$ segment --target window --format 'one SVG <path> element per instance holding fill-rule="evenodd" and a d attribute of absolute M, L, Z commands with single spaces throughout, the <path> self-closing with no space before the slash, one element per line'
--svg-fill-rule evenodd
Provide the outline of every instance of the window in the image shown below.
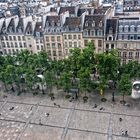
<path fill-rule="evenodd" d="M 17 49 L 18 45 L 15 41 L 15 46 Z"/>
<path fill-rule="evenodd" d="M 123 59 L 123 64 L 126 64 L 126 59 Z"/>
<path fill-rule="evenodd" d="M 52 43 L 52 47 L 54 48 L 55 47 L 55 43 Z"/>
<path fill-rule="evenodd" d="M 55 37 L 53 36 L 51 36 L 51 41 L 54 42 L 55 41 Z"/>
<path fill-rule="evenodd" d="M 41 50 L 45 49 L 44 48 L 42 44 L 41 46 Z"/>
<path fill-rule="evenodd" d="M 10 48 L 9 42 L 7 42 L 7 47 Z"/>
<path fill-rule="evenodd" d="M 127 43 L 124 43 L 124 48 L 127 48 Z"/>
<path fill-rule="evenodd" d="M 139 58 L 139 52 L 136 52 L 135 57 L 135 58 Z"/>
<path fill-rule="evenodd" d="M 37 45 L 37 50 L 39 50 L 39 45 Z"/>
<path fill-rule="evenodd" d="M 85 24 L 86 28 L 88 25 L 88 21 L 86 21 Z"/>
<path fill-rule="evenodd" d="M 88 35 L 88 31 L 86 29 L 84 32 L 85 37 L 86 36 Z"/>
<path fill-rule="evenodd" d="M 123 52 L 123 58 L 126 58 L 127 56 L 127 52 Z"/>
<path fill-rule="evenodd" d="M 66 41 L 65 43 L 65 47 L 68 47 L 68 45 Z"/>
<path fill-rule="evenodd" d="M 43 39 L 40 39 L 40 43 L 43 43 Z"/>
<path fill-rule="evenodd" d="M 135 32 L 135 26 L 133 25 L 131 25 L 130 30 L 131 32 Z"/>
<path fill-rule="evenodd" d="M 79 47 L 81 47 L 81 42 L 79 40 L 78 45 L 79 43 Z"/>
<path fill-rule="evenodd" d="M 92 27 L 95 27 L 95 21 L 92 21 Z"/>
<path fill-rule="evenodd" d="M 67 39 L 67 35 L 64 35 L 64 39 Z"/>
<path fill-rule="evenodd" d="M 60 41 L 60 36 L 57 36 L 57 41 Z"/>
<path fill-rule="evenodd" d="M 31 48 L 32 46 L 30 43 L 29 47 Z"/>
<path fill-rule="evenodd" d="M 110 42 L 112 39 L 112 37 L 109 37 Z"/>
<path fill-rule="evenodd" d="M 19 35 L 18 38 L 19 42 L 21 39 Z"/>
<path fill-rule="evenodd" d="M 133 56 L 133 52 L 129 52 L 129 57 L 131 60 Z"/>
<path fill-rule="evenodd" d="M 122 35 L 118 35 L 118 40 L 122 40 Z"/>
<path fill-rule="evenodd" d="M 50 47 L 50 43 L 48 43 L 46 44 L 48 48 Z"/>
<path fill-rule="evenodd" d="M 114 49 L 114 44 L 111 44 L 111 49 Z"/>
<path fill-rule="evenodd" d="M 7 54 L 7 50 L 5 48 L 4 50 L 4 54 Z"/>
<path fill-rule="evenodd" d="M 49 49 L 48 54 L 50 57 L 51 55 L 51 51 Z"/>
<path fill-rule="evenodd" d="M 73 39 L 77 39 L 77 36 L 75 35 L 74 34 Z"/>
<path fill-rule="evenodd" d="M 72 42 L 69 42 L 69 47 L 72 47 Z"/>
<path fill-rule="evenodd" d="M 24 44 L 24 48 L 26 48 L 27 47 L 25 42 Z"/>
<path fill-rule="evenodd" d="M 140 36 L 137 36 L 137 39 L 140 40 Z"/>
<path fill-rule="evenodd" d="M 102 36 L 102 31 L 100 29 L 98 32 L 99 36 Z"/>
<path fill-rule="evenodd" d="M 62 51 L 59 51 L 59 56 L 62 56 Z"/>
<path fill-rule="evenodd" d="M 137 28 L 137 32 L 140 32 L 140 25 L 138 25 Z"/>
<path fill-rule="evenodd" d="M 11 54 L 11 50 L 10 49 L 8 50 L 9 54 Z"/>
<path fill-rule="evenodd" d="M 113 28 L 111 26 L 109 29 L 109 34 L 113 34 Z"/>
<path fill-rule="evenodd" d="M 106 49 L 109 49 L 109 44 L 106 44 Z"/>
<path fill-rule="evenodd" d="M 128 32 L 129 30 L 129 26 L 127 25 L 125 25 L 124 30 L 124 32 Z"/>
<path fill-rule="evenodd" d="M 119 32 L 123 32 L 123 26 L 121 24 L 119 27 Z"/>
<path fill-rule="evenodd" d="M 61 48 L 61 44 L 59 42 L 58 44 L 58 48 Z"/>
<path fill-rule="evenodd" d="M 87 46 L 88 44 L 88 40 L 84 40 L 84 45 Z"/>
<path fill-rule="evenodd" d="M 16 37 L 14 36 L 13 37 L 13 38 L 16 42 Z"/>
<path fill-rule="evenodd" d="M 20 48 L 22 48 L 23 47 L 21 41 L 19 44 Z"/>
<path fill-rule="evenodd" d="M 128 35 L 126 33 L 124 36 L 124 40 L 128 40 Z"/>
<path fill-rule="evenodd" d="M 77 42 L 74 42 L 74 47 L 77 47 Z"/>
<path fill-rule="evenodd" d="M 53 56 L 56 56 L 56 51 L 53 51 Z"/>
<path fill-rule="evenodd" d="M 72 39 L 72 35 L 68 35 L 68 39 Z"/>
<path fill-rule="evenodd" d="M 102 47 L 102 40 L 98 40 L 98 47 Z"/>
<path fill-rule="evenodd" d="M 130 38 L 130 40 L 134 40 L 134 35 L 131 35 Z"/>
<path fill-rule="evenodd" d="M 100 21 L 99 26 L 100 27 L 102 27 L 102 21 Z"/>
<path fill-rule="evenodd" d="M 5 47 L 5 43 L 3 41 L 2 43 L 2 47 L 4 48 Z"/>
<path fill-rule="evenodd" d="M 118 52 L 118 56 L 121 57 L 121 52 Z"/>
<path fill-rule="evenodd" d="M 25 41 L 25 36 L 22 36 L 22 40 Z"/>
<path fill-rule="evenodd" d="M 46 41 L 49 42 L 49 37 L 46 37 Z"/>
<path fill-rule="evenodd" d="M 9 40 L 11 41 L 12 40 L 12 36 L 9 36 Z"/>
<path fill-rule="evenodd" d="M 94 36 L 95 35 L 95 31 L 91 31 L 91 35 Z"/>
<path fill-rule="evenodd" d="M 78 35 L 78 39 L 81 39 L 81 35 Z"/>
<path fill-rule="evenodd" d="M 12 41 L 11 44 L 12 49 L 14 46 Z"/>

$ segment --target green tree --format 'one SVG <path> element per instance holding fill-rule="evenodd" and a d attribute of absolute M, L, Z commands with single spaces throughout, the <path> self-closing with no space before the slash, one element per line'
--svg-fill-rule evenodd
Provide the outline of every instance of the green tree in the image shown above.
<path fill-rule="evenodd" d="M 61 81 L 63 89 L 64 89 L 68 94 L 71 87 L 71 73 L 69 72 L 70 73 L 64 72 L 61 74 Z"/>
<path fill-rule="evenodd" d="M 121 74 L 121 78 L 119 82 L 119 89 L 122 94 L 123 100 L 122 98 L 122 103 L 125 103 L 124 97 L 126 96 L 124 95 L 129 95 L 132 87 L 131 88 L 131 84 L 130 75 L 128 74 L 123 74 L 122 76 Z"/>

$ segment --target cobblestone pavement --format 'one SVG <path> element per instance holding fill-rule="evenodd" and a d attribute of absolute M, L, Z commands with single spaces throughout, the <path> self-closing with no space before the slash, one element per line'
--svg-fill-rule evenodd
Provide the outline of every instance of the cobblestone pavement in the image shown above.
<path fill-rule="evenodd" d="M 135 101 L 129 97 L 125 98 L 130 105 L 130 107 L 121 105 L 119 102 L 121 97 L 116 97 L 116 102 L 114 105 L 111 101 L 111 97 L 107 96 L 107 102 L 102 103 L 98 97 L 92 96 L 87 103 L 83 103 L 82 99 L 75 101 L 70 102 L 68 99 L 58 98 L 53 101 L 52 102 L 48 96 L 41 97 L 37 96 L 15 96 L 11 94 L 7 94 L 5 99 L 1 94 L 0 97 L 0 140 L 140 140 L 140 100 Z M 128 135 L 124 136 L 125 131 L 127 131 Z M 97 105 L 95 108 L 95 104 Z"/>

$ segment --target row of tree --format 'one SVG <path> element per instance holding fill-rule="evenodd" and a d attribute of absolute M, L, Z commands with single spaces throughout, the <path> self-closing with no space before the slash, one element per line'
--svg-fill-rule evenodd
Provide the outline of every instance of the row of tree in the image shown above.
<path fill-rule="evenodd" d="M 74 89 L 78 88 L 81 93 L 86 93 L 91 91 L 95 89 L 99 90 L 102 95 L 105 89 L 109 88 L 116 89 L 116 88 L 120 89 L 121 93 L 125 94 L 130 92 L 131 88 L 131 80 L 135 78 L 140 78 L 140 70 L 139 72 L 140 64 L 132 61 L 127 64 L 123 65 L 120 64 L 120 60 L 118 56 L 117 50 L 113 50 L 108 53 L 95 54 L 95 49 L 93 44 L 89 43 L 88 47 L 82 50 L 82 51 L 78 48 L 71 50 L 69 58 L 61 60 L 56 61 L 56 60 L 52 61 L 44 51 L 37 54 L 33 54 L 26 50 L 22 51 L 14 57 L 9 55 L 5 56 L 0 56 L 0 80 L 3 84 L 6 90 L 8 91 L 10 86 L 10 88 L 13 92 L 18 91 L 18 95 L 19 94 L 26 90 L 34 93 L 41 89 L 43 94 L 47 93 L 46 92 L 45 87 L 51 93 L 54 86 L 58 88 L 63 88 L 68 93 L 72 88 Z M 37 84 L 40 83 L 40 85 Z"/>

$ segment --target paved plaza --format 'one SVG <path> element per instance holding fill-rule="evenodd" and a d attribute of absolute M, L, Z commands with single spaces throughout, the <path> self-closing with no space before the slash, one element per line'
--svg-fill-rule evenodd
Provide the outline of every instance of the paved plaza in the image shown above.
<path fill-rule="evenodd" d="M 127 102 L 131 106 L 124 106 L 120 104 L 120 96 L 115 97 L 116 102 L 114 105 L 112 102 L 110 96 L 107 96 L 107 102 L 101 102 L 99 97 L 93 95 L 89 99 L 87 103 L 83 103 L 81 98 L 77 101 L 70 102 L 69 99 L 65 99 L 58 96 L 53 102 L 47 95 L 40 97 L 42 96 L 23 95 L 19 96 L 8 94 L 4 97 L 1 93 L 0 96 L 0 140 L 140 140 L 140 100 L 134 100 L 129 97 L 126 98 Z M 128 132 L 128 136 L 121 135 L 126 131 Z M 96 103 L 97 107 L 94 107 Z"/>

